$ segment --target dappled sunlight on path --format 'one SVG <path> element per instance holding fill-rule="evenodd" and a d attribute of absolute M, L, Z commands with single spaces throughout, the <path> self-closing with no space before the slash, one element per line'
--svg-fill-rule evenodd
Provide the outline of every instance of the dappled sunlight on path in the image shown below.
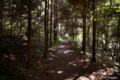
<path fill-rule="evenodd" d="M 42 79 L 47 80 L 101 80 L 102 76 L 101 73 L 105 72 L 104 71 L 100 71 L 98 67 L 96 67 L 96 64 L 90 63 L 90 59 L 89 59 L 85 57 L 84 56 L 84 55 L 79 53 L 74 50 L 71 44 L 72 43 L 70 43 L 66 40 L 65 40 L 61 42 L 58 47 L 56 51 L 55 52 L 51 52 L 49 55 L 48 59 L 47 60 L 48 69 L 46 71 L 46 76 Z M 99 74 L 101 75 L 98 75 L 98 72 L 102 72 L 100 73 Z"/>

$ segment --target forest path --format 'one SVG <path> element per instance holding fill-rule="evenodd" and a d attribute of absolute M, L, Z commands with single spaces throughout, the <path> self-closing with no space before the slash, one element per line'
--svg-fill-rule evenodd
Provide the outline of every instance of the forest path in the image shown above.
<path fill-rule="evenodd" d="M 48 67 L 45 74 L 46 76 L 41 79 L 46 80 L 99 80 L 94 78 L 96 78 L 94 73 L 91 78 L 91 74 L 95 71 L 99 69 L 95 67 L 96 65 L 97 64 L 92 64 L 91 66 L 90 59 L 87 58 L 83 55 L 75 51 L 72 46 L 71 43 L 66 40 L 62 40 L 64 41 L 61 41 L 56 51 L 52 53 L 50 53 L 46 62 L 47 62 Z"/>

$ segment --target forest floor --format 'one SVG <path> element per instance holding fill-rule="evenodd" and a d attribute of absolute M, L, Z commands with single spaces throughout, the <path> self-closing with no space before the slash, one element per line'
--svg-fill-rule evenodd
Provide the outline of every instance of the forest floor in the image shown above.
<path fill-rule="evenodd" d="M 11 66 L 12 66 L 11 68 L 5 67 L 5 65 L 0 66 L 0 80 L 118 80 L 118 78 L 113 76 L 111 72 L 104 69 L 101 64 L 97 65 L 99 64 L 90 61 L 91 59 L 85 55 L 81 53 L 80 53 L 73 49 L 73 47 L 70 42 L 66 41 L 68 40 L 64 40 L 60 42 L 56 50 L 54 50 L 51 48 L 49 48 L 49 52 L 48 57 L 47 59 L 42 58 L 42 54 L 41 56 L 39 56 L 39 52 L 35 52 L 37 51 L 36 47 L 33 51 L 32 62 L 31 69 L 28 70 L 24 67 L 26 66 L 25 57 L 27 55 L 21 56 L 23 58 L 21 61 L 20 54 L 17 58 L 16 57 L 17 61 L 12 61 Z M 6 60 L 4 60 L 3 63 L 6 63 Z M 14 56 L 13 54 L 13 58 L 14 60 Z M 18 65 L 19 63 L 19 67 Z"/>

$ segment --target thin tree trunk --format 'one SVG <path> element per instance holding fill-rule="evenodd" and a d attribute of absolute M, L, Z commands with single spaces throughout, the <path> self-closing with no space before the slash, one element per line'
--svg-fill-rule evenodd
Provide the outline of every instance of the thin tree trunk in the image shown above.
<path fill-rule="evenodd" d="M 27 68 L 29 69 L 31 66 L 31 0 L 29 0 L 28 3 L 28 57 Z"/>
<path fill-rule="evenodd" d="M 51 0 L 51 12 L 50 25 L 50 46 L 52 46 L 52 6 L 53 0 Z"/>
<path fill-rule="evenodd" d="M 21 52 L 22 48 L 21 50 L 22 45 L 21 40 L 22 36 L 21 38 L 22 34 L 21 36 L 22 32 L 21 34 L 22 28 L 22 4 L 21 6 L 21 14 L 20 18 L 21 16 L 20 23 L 20 54 Z M 22 1 L 23 0 L 21 0 L 21 5 L 22 3 Z"/>
<path fill-rule="evenodd" d="M 90 44 L 90 40 L 89 36 L 90 26 L 88 26 L 87 37 L 87 44 L 89 45 Z"/>
<path fill-rule="evenodd" d="M 47 58 L 48 50 L 48 42 L 47 31 L 48 31 L 47 26 L 47 22 L 46 24 L 47 20 L 46 17 L 47 19 L 47 12 L 46 14 L 47 8 L 47 0 L 45 0 L 45 23 L 44 21 L 45 29 L 45 49 L 44 58 Z"/>
<path fill-rule="evenodd" d="M 58 27 L 57 20 L 57 1 L 59 0 L 56 0 L 56 36 L 55 40 L 57 41 L 57 32 L 58 30 L 57 25 Z"/>
<path fill-rule="evenodd" d="M 12 13 L 11 18 L 11 36 L 14 35 L 12 34 L 13 30 L 12 27 L 13 29 L 13 10 L 14 10 L 12 6 L 12 11 L 11 15 Z"/>
<path fill-rule="evenodd" d="M 48 0 L 47 5 L 47 30 L 48 28 L 49 30 L 49 0 Z M 48 30 L 47 31 L 47 37 L 49 42 L 49 38 L 48 39 L 49 36 L 48 37 L 49 34 Z"/>
<path fill-rule="evenodd" d="M 105 34 L 105 51 L 107 51 L 108 41 L 108 34 L 106 29 Z"/>
<path fill-rule="evenodd" d="M 4 0 L 0 0 L 0 33 L 3 29 L 3 22 L 2 24 L 3 18 L 3 10 L 4 4 Z"/>
<path fill-rule="evenodd" d="M 74 27 L 72 25 L 72 30 L 73 40 L 74 43 Z M 73 21 L 73 17 L 70 19 L 72 20 L 72 24 L 75 23 Z"/>
<path fill-rule="evenodd" d="M 99 47 L 99 46 L 98 42 L 99 44 L 99 38 L 100 32 L 98 27 L 98 31 L 97 35 L 98 33 L 97 38 L 98 36 L 97 41 L 97 52 Z"/>
<path fill-rule="evenodd" d="M 120 28 L 120 17 L 119 15 L 118 24 L 118 34 L 120 34 L 120 30 L 119 32 Z M 119 52 L 120 48 L 120 37 L 118 35 L 118 43 L 119 45 L 118 50 L 119 48 L 118 52 Z"/>
<path fill-rule="evenodd" d="M 87 43 L 90 47 L 90 33 L 89 35 L 90 30 L 90 26 L 88 26 L 87 37 Z M 90 19 L 90 23 L 91 25 L 91 21 Z M 89 16 L 90 16 L 90 15 L 89 14 Z"/>
<path fill-rule="evenodd" d="M 56 43 L 57 39 L 57 0 L 54 0 L 54 43 Z"/>
<path fill-rule="evenodd" d="M 10 53 L 12 52 L 10 51 L 10 46 L 12 45 L 10 43 L 11 43 L 11 34 L 9 35 L 9 50 L 8 50 L 8 61 L 7 61 L 7 66 L 9 67 L 9 62 L 10 62 Z M 11 10 L 10 10 L 10 0 L 9 0 L 9 15 L 10 15 L 10 12 Z M 10 32 L 10 33 L 12 33 Z"/>
<path fill-rule="evenodd" d="M 40 37 L 41 35 L 40 36 L 41 32 L 40 34 L 41 30 L 39 28 L 39 43 L 40 41 Z M 41 16 L 41 8 L 40 10 L 40 18 Z M 38 14 L 39 14 L 39 13 L 38 12 Z M 39 22 L 39 19 L 38 20 Z M 40 21 L 41 23 L 41 20 Z"/>
<path fill-rule="evenodd" d="M 9 9 L 11 13 L 11 28 L 10 32 L 9 45 L 9 50 L 8 57 L 7 66 L 9 67 L 10 60 L 11 48 L 11 42 L 12 32 L 13 20 L 13 8 L 12 6 L 12 11 L 10 10 L 10 6 Z"/>
<path fill-rule="evenodd" d="M 86 17 L 83 13 L 83 53 L 86 54 Z"/>
<path fill-rule="evenodd" d="M 73 24 L 72 26 L 72 37 L 74 43 L 74 29 Z M 75 23 L 73 21 L 73 17 L 71 17 L 71 19 L 72 24 Z"/>

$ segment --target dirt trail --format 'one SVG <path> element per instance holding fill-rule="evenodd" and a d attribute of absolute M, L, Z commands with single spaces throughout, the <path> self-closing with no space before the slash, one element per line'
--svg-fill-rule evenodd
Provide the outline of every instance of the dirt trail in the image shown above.
<path fill-rule="evenodd" d="M 41 79 L 46 80 L 100 80 L 96 78 L 101 76 L 96 75 L 98 74 L 93 73 L 93 72 L 98 70 L 98 67 L 96 67 L 96 64 L 92 64 L 91 66 L 90 61 L 89 59 L 84 57 L 85 56 L 75 51 L 72 46 L 71 43 L 70 44 L 67 40 L 63 40 L 59 45 L 56 51 L 52 53 L 50 53 L 48 58 L 46 62 L 47 62 L 48 66 L 48 67 L 45 73 L 46 73 L 46 76 Z"/>
<path fill-rule="evenodd" d="M 34 48 L 33 50 L 31 62 L 31 69 L 26 69 L 26 52 L 23 54 L 12 54 L 14 55 L 13 58 L 11 56 L 11 61 L 10 66 L 11 64 L 10 68 L 5 67 L 5 66 L 7 62 L 7 58 L 4 57 L 4 54 L 0 56 L 3 56 L 3 60 L 1 57 L 1 61 L 2 59 L 3 61 L 0 66 L 0 80 L 119 80 L 117 79 L 112 79 L 110 78 L 114 78 L 114 76 L 112 77 L 107 77 L 112 75 L 111 74 L 111 73 L 102 69 L 95 63 L 91 63 L 89 58 L 88 57 L 88 56 L 82 54 L 74 50 L 71 44 L 71 43 L 66 40 L 64 40 L 60 42 L 58 48 L 55 50 L 49 50 L 48 59 L 42 58 L 42 54 L 40 54 L 39 50 L 38 52 L 39 48 Z M 21 55 L 22 57 L 22 58 L 20 57 Z M 106 79 L 107 78 L 108 78 L 110 79 Z M 24 51 L 26 51 L 25 49 Z"/>

